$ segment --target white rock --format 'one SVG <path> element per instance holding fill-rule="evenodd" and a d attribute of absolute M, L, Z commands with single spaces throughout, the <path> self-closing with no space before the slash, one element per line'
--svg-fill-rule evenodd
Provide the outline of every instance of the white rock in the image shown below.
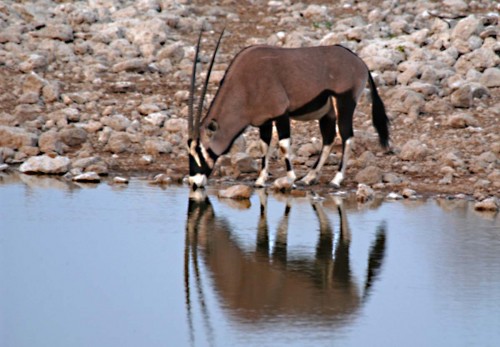
<path fill-rule="evenodd" d="M 71 180 L 78 182 L 92 182 L 96 183 L 101 181 L 100 176 L 95 172 L 87 172 L 78 175 L 72 178 L 74 179 Z"/>
<path fill-rule="evenodd" d="M 374 198 L 374 191 L 372 188 L 365 184 L 359 183 L 357 189 L 356 194 L 356 198 L 358 202 L 364 203 Z"/>
<path fill-rule="evenodd" d="M 25 173 L 34 173 L 57 174 L 64 174 L 69 171 L 71 163 L 70 159 L 66 157 L 61 156 L 51 157 L 47 155 L 42 155 L 30 158 L 22 164 L 19 168 L 20 172 Z"/>

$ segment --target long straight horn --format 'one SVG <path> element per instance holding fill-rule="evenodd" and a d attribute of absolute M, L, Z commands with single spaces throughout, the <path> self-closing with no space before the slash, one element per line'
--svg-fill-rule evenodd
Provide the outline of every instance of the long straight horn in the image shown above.
<path fill-rule="evenodd" d="M 196 69 L 199 53 L 200 45 L 202 34 L 202 30 L 200 30 L 195 53 L 193 64 L 189 93 L 188 110 L 188 136 L 191 140 L 195 138 L 195 134 L 193 130 L 194 128 L 194 121 L 193 117 L 194 111 L 194 95 L 195 87 L 196 73 Z"/>
<path fill-rule="evenodd" d="M 201 94 L 197 111 L 196 117 L 194 121 L 194 134 L 195 134 L 194 138 L 199 138 L 199 130 L 204 101 L 208 86 L 208 84 L 211 73 L 219 46 L 225 30 L 225 27 L 221 33 L 219 37 L 211 59 L 211 61 L 207 73 Z"/>

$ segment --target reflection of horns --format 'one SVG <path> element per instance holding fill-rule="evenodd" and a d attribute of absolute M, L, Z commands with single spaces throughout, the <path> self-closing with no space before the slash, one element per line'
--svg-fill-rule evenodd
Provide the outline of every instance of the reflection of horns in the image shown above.
<path fill-rule="evenodd" d="M 204 217 L 213 213 L 211 204 L 207 196 L 203 199 L 189 199 L 188 212 L 188 222 L 186 228 L 185 248 L 184 259 L 184 281 L 186 300 L 185 299 L 188 318 L 189 332 L 191 345 L 195 345 L 195 341 L 191 302 L 190 283 L 190 260 L 192 260 L 192 264 L 194 271 L 194 275 L 200 306 L 202 312 L 204 325 L 207 331 L 209 345 L 214 345 L 214 335 L 210 317 L 206 304 L 204 292 L 199 269 L 197 241 L 198 235 L 198 231 Z"/>
<path fill-rule="evenodd" d="M 198 59 L 199 52 L 202 33 L 201 29 L 198 39 L 193 65 L 189 95 L 188 114 L 188 129 L 189 137 L 195 140 L 199 138 L 199 129 L 201 117 L 203 110 L 203 106 L 208 86 L 208 84 L 211 73 L 215 60 L 216 55 L 223 35 L 225 30 L 223 29 L 219 37 L 211 59 L 199 101 L 196 115 L 193 120 L 194 108 L 194 96 L 196 73 L 196 67 Z"/>

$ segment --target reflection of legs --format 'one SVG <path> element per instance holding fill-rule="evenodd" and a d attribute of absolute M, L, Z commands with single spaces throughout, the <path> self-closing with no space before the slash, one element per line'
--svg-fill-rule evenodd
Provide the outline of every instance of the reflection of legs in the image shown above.
<path fill-rule="evenodd" d="M 338 204 L 338 209 L 340 220 L 340 237 L 335 249 L 335 261 L 333 271 L 333 277 L 338 280 L 342 283 L 349 284 L 351 283 L 350 278 L 351 278 L 350 263 L 349 251 L 350 243 L 350 232 L 349 227 L 347 221 L 347 217 L 342 203 Z"/>
<path fill-rule="evenodd" d="M 338 188 L 342 182 L 345 176 L 345 172 L 351 150 L 353 133 L 353 126 L 352 128 L 354 110 L 356 106 L 356 101 L 349 96 L 345 95 L 336 99 L 339 131 L 342 139 L 342 154 L 338 172 L 330 184 Z"/>
<path fill-rule="evenodd" d="M 295 181 L 296 177 L 292 166 L 291 159 L 291 149 L 290 136 L 291 132 L 290 127 L 290 120 L 288 116 L 282 116 L 276 120 L 276 126 L 278 134 L 279 142 L 279 146 L 280 152 L 284 159 L 286 167 L 288 180 L 292 183 Z"/>
<path fill-rule="evenodd" d="M 278 226 L 276 238 L 273 250 L 273 261 L 279 261 L 282 265 L 286 265 L 287 257 L 287 243 L 288 227 L 289 215 L 291 208 L 291 200 L 289 197 L 286 202 L 286 205 L 283 217 L 280 221 Z"/>
<path fill-rule="evenodd" d="M 255 187 L 264 187 L 266 181 L 268 177 L 269 163 L 269 159 L 271 151 L 270 144 L 272 139 L 273 121 L 269 121 L 265 123 L 260 127 L 261 150 L 263 154 L 261 171 L 258 178 L 255 183 Z"/>
<path fill-rule="evenodd" d="M 319 157 L 312 169 L 310 170 L 306 176 L 301 179 L 301 182 L 307 185 L 314 183 L 317 179 L 319 173 L 327 159 L 332 149 L 336 133 L 336 120 L 335 111 L 332 106 L 329 112 L 324 117 L 320 119 L 319 123 L 322 136 L 322 143 L 323 141 L 321 152 Z"/>
<path fill-rule="evenodd" d="M 256 253 L 266 259 L 269 257 L 269 238 L 267 218 L 267 195 L 264 189 L 258 189 L 257 192 L 260 202 L 260 215 L 259 219 L 257 236 Z"/>

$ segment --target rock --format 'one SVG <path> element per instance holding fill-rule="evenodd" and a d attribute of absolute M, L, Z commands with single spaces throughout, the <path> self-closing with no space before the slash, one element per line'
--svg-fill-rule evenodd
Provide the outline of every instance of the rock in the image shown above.
<path fill-rule="evenodd" d="M 162 127 L 167 117 L 166 114 L 165 114 L 161 112 L 152 112 L 154 113 L 149 113 L 145 118 L 144 116 L 144 121 L 156 127 Z"/>
<path fill-rule="evenodd" d="M 0 124 L 0 147 L 7 147 L 12 149 L 17 150 L 24 146 L 35 146 L 37 143 L 38 137 L 36 134 L 28 132 L 28 131 L 22 128 L 17 127 L 1 126 Z"/>
<path fill-rule="evenodd" d="M 382 176 L 382 182 L 392 184 L 401 184 L 404 180 L 403 178 L 398 175 L 394 173 L 384 173 Z"/>
<path fill-rule="evenodd" d="M 449 8 L 449 10 L 462 12 L 468 9 L 468 3 L 462 0 L 444 0 L 442 4 Z"/>
<path fill-rule="evenodd" d="M 499 210 L 500 205 L 497 197 L 491 197 L 483 200 L 474 204 L 474 209 L 477 211 L 491 211 L 495 212 Z"/>
<path fill-rule="evenodd" d="M 180 132 L 186 132 L 188 127 L 187 120 L 178 118 L 171 118 L 173 119 L 169 119 L 164 123 L 164 127 L 167 131 L 175 133 Z"/>
<path fill-rule="evenodd" d="M 161 185 L 168 184 L 172 183 L 172 178 L 166 174 L 162 174 L 164 173 L 160 174 L 159 174 L 154 177 L 152 182 L 150 183 L 152 184 L 156 184 Z"/>
<path fill-rule="evenodd" d="M 113 183 L 118 184 L 127 184 L 129 183 L 129 179 L 124 177 L 118 176 L 117 176 L 113 178 Z"/>
<path fill-rule="evenodd" d="M 86 182 L 97 183 L 101 181 L 101 179 L 99 175 L 95 172 L 87 172 L 78 175 L 72 178 L 73 181 L 80 182 Z"/>
<path fill-rule="evenodd" d="M 500 57 L 498 57 L 493 49 L 483 47 L 461 56 L 460 56 L 454 66 L 458 73 L 464 74 L 472 68 L 474 68 L 479 71 L 482 71 L 488 68 L 494 67 L 500 64 Z"/>
<path fill-rule="evenodd" d="M 455 40 L 457 39 L 461 40 L 466 41 L 473 35 L 479 34 L 483 27 L 481 20 L 473 14 L 465 18 L 460 20 L 453 29 L 451 33 L 451 38 Z"/>
<path fill-rule="evenodd" d="M 51 157 L 47 155 L 42 155 L 30 158 L 22 164 L 19 168 L 20 172 L 25 173 L 32 173 L 55 174 L 64 174 L 69 171 L 71 163 L 70 159 L 66 157 L 61 156 Z"/>
<path fill-rule="evenodd" d="M 173 152 L 173 148 L 171 144 L 161 139 L 151 139 L 145 141 L 144 148 L 145 153 L 152 155 L 157 155 L 161 153 L 163 154 L 167 154 Z"/>
<path fill-rule="evenodd" d="M 95 172 L 100 175 L 107 175 L 109 171 L 107 163 L 99 156 L 92 156 L 90 157 L 86 157 L 74 160 L 72 163 L 72 168 L 78 169 L 82 172 Z"/>
<path fill-rule="evenodd" d="M 494 67 L 490 68 L 487 68 L 482 75 L 480 79 L 480 83 L 484 86 L 489 88 L 500 87 L 500 68 Z"/>
<path fill-rule="evenodd" d="M 364 203 L 373 199 L 375 194 L 374 195 L 374 190 L 367 185 L 365 184 L 360 183 L 357 188 L 356 195 L 357 202 Z"/>
<path fill-rule="evenodd" d="M 107 150 L 108 150 L 113 153 L 116 153 L 131 152 L 131 146 L 132 142 L 130 138 L 129 134 L 128 134 L 124 132 L 116 132 L 112 131 L 106 146 Z"/>
<path fill-rule="evenodd" d="M 126 71 L 127 72 L 139 72 L 137 73 L 145 72 L 149 69 L 148 66 L 148 62 L 146 59 L 140 58 L 132 58 L 134 59 L 130 59 L 117 63 L 111 67 L 111 71 L 117 73 Z"/>
<path fill-rule="evenodd" d="M 61 141 L 65 144 L 71 147 L 75 147 L 81 145 L 87 141 L 87 133 L 84 129 L 76 127 L 70 127 L 72 128 L 67 128 L 60 131 L 59 133 Z"/>
<path fill-rule="evenodd" d="M 226 189 L 220 190 L 219 189 L 218 194 L 217 194 L 219 198 L 236 199 L 249 199 L 253 191 L 254 190 L 250 187 L 245 185 L 235 185 Z"/>
<path fill-rule="evenodd" d="M 415 199 L 417 196 L 416 191 L 412 189 L 408 188 L 404 188 L 402 192 L 402 196 L 407 199 Z"/>
<path fill-rule="evenodd" d="M 253 173 L 258 172 L 259 168 L 258 162 L 253 158 L 249 155 L 243 152 L 239 152 L 241 153 L 236 153 L 231 159 L 231 164 L 237 168 L 241 173 Z"/>
<path fill-rule="evenodd" d="M 51 130 L 41 134 L 38 141 L 38 145 L 41 152 L 49 154 L 52 153 L 63 154 L 63 144 L 60 139 L 59 133 L 55 130 Z"/>
<path fill-rule="evenodd" d="M 484 96 L 489 96 L 488 89 L 482 85 L 478 83 L 471 82 L 463 85 L 451 95 L 451 102 L 453 106 L 463 108 L 468 108 L 472 106 L 474 98 L 480 98 Z"/>
<path fill-rule="evenodd" d="M 381 182 L 382 178 L 382 172 L 378 167 L 374 166 L 368 166 L 357 173 L 355 177 L 355 181 L 359 183 L 363 183 L 367 185 L 372 185 Z"/>
<path fill-rule="evenodd" d="M 116 115 L 107 116 L 100 119 L 101 123 L 107 126 L 116 131 L 124 131 L 126 130 L 128 126 L 130 126 L 131 122 L 127 117 L 122 114 L 114 114 Z"/>
<path fill-rule="evenodd" d="M 74 37 L 73 33 L 73 29 L 70 25 L 62 24 L 48 24 L 38 31 L 32 32 L 32 35 L 37 37 L 63 41 L 68 42 L 73 41 Z"/>
<path fill-rule="evenodd" d="M 399 200 L 403 199 L 403 196 L 402 195 L 395 192 L 392 192 L 388 194 L 385 199 L 388 200 Z"/>
<path fill-rule="evenodd" d="M 469 126 L 473 126 L 474 127 L 478 125 L 478 123 L 472 114 L 465 113 L 461 113 L 459 114 L 455 114 L 451 116 L 450 117 L 447 121 L 447 125 L 451 127 L 456 129 L 465 128 Z"/>
<path fill-rule="evenodd" d="M 418 140 L 410 140 L 403 146 L 399 155 L 402 160 L 413 161 L 420 161 L 425 159 L 429 155 L 429 151 L 426 145 Z"/>
<path fill-rule="evenodd" d="M 7 164 L 2 163 L 1 165 L 0 163 L 0 172 L 6 171 L 9 167 L 9 165 Z"/>

